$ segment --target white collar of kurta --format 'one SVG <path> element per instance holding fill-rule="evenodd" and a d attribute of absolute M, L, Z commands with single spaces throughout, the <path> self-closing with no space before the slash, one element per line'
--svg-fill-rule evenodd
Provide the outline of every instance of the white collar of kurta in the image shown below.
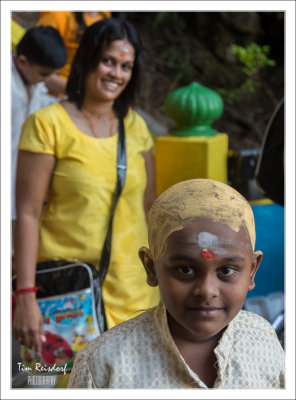
<path fill-rule="evenodd" d="M 14 74 L 14 78 L 17 82 L 18 88 L 23 92 L 21 93 L 27 97 L 28 97 L 28 93 L 27 91 L 24 83 L 19 72 L 16 67 L 14 59 L 14 57 L 12 54 L 11 60 L 11 64 L 12 70 Z M 47 93 L 48 91 L 44 82 L 39 82 L 36 84 L 34 84 L 30 86 L 29 91 L 31 97 L 36 89 L 39 88 L 39 91 L 42 86 L 42 88 L 44 93 Z"/>
<path fill-rule="evenodd" d="M 176 356 L 186 369 L 191 377 L 200 384 L 201 387 L 207 388 L 207 386 L 205 385 L 194 371 L 192 371 L 180 353 L 174 341 L 170 332 L 168 324 L 166 307 L 161 300 L 156 309 L 155 318 L 156 325 L 160 333 L 160 336 L 164 346 L 170 347 L 170 350 L 174 352 Z M 219 342 L 214 351 L 216 355 L 217 359 L 216 367 L 217 369 L 217 377 L 216 382 L 222 380 L 222 377 L 228 362 L 233 341 L 234 322 L 237 317 L 235 317 L 229 324 L 227 328 L 224 332 Z"/>

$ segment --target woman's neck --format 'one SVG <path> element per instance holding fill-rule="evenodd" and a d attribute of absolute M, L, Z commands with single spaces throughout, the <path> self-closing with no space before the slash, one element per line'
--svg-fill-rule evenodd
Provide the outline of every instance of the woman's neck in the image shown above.
<path fill-rule="evenodd" d="M 109 116 L 112 110 L 113 102 L 99 102 L 99 104 L 96 100 L 95 102 L 89 99 L 85 99 L 83 103 L 83 108 L 89 113 L 95 116 L 101 116 L 99 117 Z"/>

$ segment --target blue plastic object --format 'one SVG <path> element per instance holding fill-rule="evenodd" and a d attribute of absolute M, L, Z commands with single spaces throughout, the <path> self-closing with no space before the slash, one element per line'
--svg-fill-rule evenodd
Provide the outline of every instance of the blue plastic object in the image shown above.
<path fill-rule="evenodd" d="M 256 228 L 256 239 L 255 250 L 261 250 L 263 253 L 263 258 L 255 278 L 255 287 L 252 291 L 248 292 L 247 298 L 258 296 L 265 296 L 274 292 L 284 292 L 285 270 L 285 225 L 284 221 L 285 217 L 284 207 L 276 203 L 271 204 L 255 205 L 252 206 L 254 215 Z"/>

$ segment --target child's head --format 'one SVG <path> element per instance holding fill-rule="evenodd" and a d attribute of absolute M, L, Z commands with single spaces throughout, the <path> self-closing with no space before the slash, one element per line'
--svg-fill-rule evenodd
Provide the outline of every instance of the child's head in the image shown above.
<path fill-rule="evenodd" d="M 17 47 L 15 60 L 16 66 L 25 83 L 31 85 L 45 80 L 50 75 L 65 65 L 67 56 L 64 42 L 58 30 L 49 26 L 42 26 L 38 27 L 34 27 L 28 30 L 20 41 Z"/>
<path fill-rule="evenodd" d="M 255 240 L 255 229 L 253 213 L 247 201 L 236 191 L 228 185 L 208 179 L 195 179 L 176 184 L 160 195 L 151 208 L 148 225 L 150 250 L 141 247 L 139 254 L 147 273 L 147 282 L 152 286 L 159 285 L 162 297 L 168 311 L 170 326 L 173 331 L 183 332 L 187 337 L 199 340 L 206 340 L 220 333 L 242 308 L 248 291 L 255 287 L 254 278 L 262 258 L 262 252 L 254 252 Z"/>

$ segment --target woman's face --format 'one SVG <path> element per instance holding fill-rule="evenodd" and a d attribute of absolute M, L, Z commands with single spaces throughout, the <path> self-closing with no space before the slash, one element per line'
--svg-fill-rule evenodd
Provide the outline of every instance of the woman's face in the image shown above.
<path fill-rule="evenodd" d="M 131 78 L 135 59 L 135 51 L 132 45 L 127 40 L 117 40 L 112 42 L 103 52 L 101 59 L 96 70 L 88 75 L 86 79 L 85 96 L 85 100 L 89 100 L 101 102 L 112 102 L 121 94 L 128 84 Z"/>

